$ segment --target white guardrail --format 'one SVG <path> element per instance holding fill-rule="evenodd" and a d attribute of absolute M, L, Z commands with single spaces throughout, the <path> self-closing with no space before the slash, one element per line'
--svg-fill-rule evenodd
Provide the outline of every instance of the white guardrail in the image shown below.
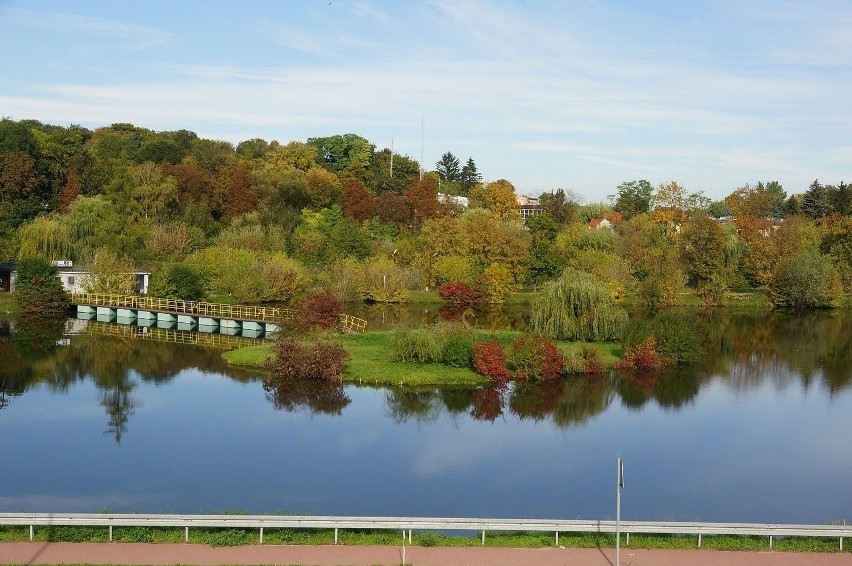
<path fill-rule="evenodd" d="M 280 516 L 260 515 L 195 515 L 126 514 L 0 513 L 0 525 L 30 526 L 30 540 L 35 538 L 35 527 L 54 526 L 108 526 L 111 541 L 113 527 L 184 527 L 185 540 L 189 540 L 189 529 L 193 527 L 259 529 L 259 542 L 263 544 L 263 530 L 276 528 L 334 529 L 334 544 L 338 543 L 338 529 L 379 530 L 407 530 L 410 543 L 412 530 L 435 530 L 442 531 L 465 530 L 481 532 L 483 546 L 487 531 L 534 531 L 555 533 L 555 542 L 559 545 L 559 533 L 616 533 L 616 520 L 567 520 L 389 517 Z M 630 534 L 659 534 L 698 535 L 697 546 L 701 546 L 701 535 L 768 536 L 770 549 L 774 537 L 825 537 L 839 539 L 840 550 L 843 550 L 843 540 L 852 536 L 852 525 L 809 525 L 680 522 L 621 521 L 619 526 L 628 546 Z"/>

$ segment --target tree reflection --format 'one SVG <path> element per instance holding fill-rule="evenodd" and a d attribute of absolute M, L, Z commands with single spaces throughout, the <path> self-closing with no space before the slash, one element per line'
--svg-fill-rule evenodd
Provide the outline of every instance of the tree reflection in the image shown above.
<path fill-rule="evenodd" d="M 290 412 L 306 411 L 311 414 L 318 414 L 341 415 L 343 409 L 351 403 L 351 399 L 347 396 L 339 383 L 320 380 L 290 379 L 277 378 L 273 380 L 263 381 L 263 388 L 266 393 L 266 398 L 271 401 L 275 409 Z"/>
<path fill-rule="evenodd" d="M 421 422 L 434 422 L 440 414 L 443 403 L 438 390 L 409 389 L 393 388 L 386 393 L 386 403 L 388 414 L 397 423 L 404 423 L 411 419 Z"/>
<path fill-rule="evenodd" d="M 588 376 L 571 376 L 565 383 L 562 393 L 553 412 L 553 417 L 555 424 L 561 427 L 567 427 L 583 425 L 599 414 L 603 413 L 609 406 L 613 397 L 613 388 L 608 378 L 603 375 L 590 375 Z"/>
<path fill-rule="evenodd" d="M 730 379 L 733 386 L 738 389 L 758 388 L 767 378 L 778 388 L 783 389 L 799 380 L 806 388 L 819 379 L 833 394 L 848 387 L 852 377 L 852 313 L 847 310 L 825 312 L 813 312 L 794 314 L 777 312 L 768 316 L 754 313 L 730 313 L 727 317 L 726 326 L 731 338 L 731 352 L 719 352 L 720 357 L 727 355 L 730 359 Z"/>
<path fill-rule="evenodd" d="M 504 401 L 504 396 L 508 390 L 506 384 L 492 384 L 475 389 L 472 399 L 472 406 L 470 414 L 476 420 L 494 421 L 499 417 L 503 415 Z"/>
<path fill-rule="evenodd" d="M 23 361 L 37 361 L 48 357 L 57 350 L 65 332 L 66 317 L 64 315 L 56 316 L 22 315 L 17 321 L 13 341 L 17 354 Z"/>
<path fill-rule="evenodd" d="M 453 388 L 444 388 L 439 390 L 439 395 L 447 410 L 452 414 L 457 415 L 467 412 L 471 405 L 474 392 L 474 388 L 464 388 L 457 387 Z"/>
<path fill-rule="evenodd" d="M 131 394 L 131 390 L 136 387 L 136 383 L 131 383 L 129 391 L 118 387 L 102 391 L 100 404 L 104 407 L 109 418 L 108 428 L 103 434 L 113 434 L 116 444 L 120 445 L 123 434 L 127 432 L 127 423 L 129 419 L 135 412 L 136 404 Z"/>
<path fill-rule="evenodd" d="M 549 381 L 544 383 L 528 382 L 520 382 L 516 384 L 511 393 L 509 400 L 510 411 L 522 419 L 530 418 L 534 420 L 541 420 L 553 413 L 558 404 L 564 388 L 564 383 L 560 381 Z"/>
<path fill-rule="evenodd" d="M 617 391 L 625 407 L 637 409 L 642 407 L 653 398 L 661 408 L 679 408 L 693 401 L 707 375 L 701 366 L 693 365 L 685 366 L 677 366 L 656 371 L 626 371 L 618 373 Z"/>

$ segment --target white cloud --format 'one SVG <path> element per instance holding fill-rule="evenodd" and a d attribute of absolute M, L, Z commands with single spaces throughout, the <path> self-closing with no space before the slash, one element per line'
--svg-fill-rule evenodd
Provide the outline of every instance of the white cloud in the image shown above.
<path fill-rule="evenodd" d="M 43 28 L 78 34 L 82 37 L 92 35 L 120 40 L 119 46 L 136 50 L 166 47 L 173 41 L 173 34 L 152 28 L 148 26 L 129 23 L 100 17 L 84 16 L 69 13 L 55 12 L 45 12 L 11 8 L 5 8 L 0 11 L 9 22 L 29 27 Z"/>

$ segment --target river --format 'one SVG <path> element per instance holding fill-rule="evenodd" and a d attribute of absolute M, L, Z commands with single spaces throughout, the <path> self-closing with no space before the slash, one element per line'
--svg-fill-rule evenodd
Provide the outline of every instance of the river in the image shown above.
<path fill-rule="evenodd" d="M 540 386 L 525 384 L 505 389 L 393 389 L 352 386 L 265 391 L 262 373 L 227 368 L 216 349 L 103 334 L 103 328 L 68 334 L 68 324 L 33 329 L 22 323 L 0 327 L 0 430 L 2 434 L 0 512 L 223 512 L 462 517 L 615 518 L 616 457 L 624 458 L 623 519 L 817 523 L 852 519 L 852 492 L 848 485 L 852 462 L 852 312 L 817 313 L 801 316 L 729 310 L 714 314 L 686 313 L 700 330 L 707 353 L 701 364 L 652 375 L 613 374 L 570 377 L 563 383 Z"/>

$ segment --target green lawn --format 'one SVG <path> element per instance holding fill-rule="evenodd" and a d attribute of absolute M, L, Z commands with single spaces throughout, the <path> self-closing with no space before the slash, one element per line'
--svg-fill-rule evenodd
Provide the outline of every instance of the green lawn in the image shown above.
<path fill-rule="evenodd" d="M 395 362 L 390 359 L 391 343 L 394 331 L 382 331 L 348 335 L 336 337 L 352 357 L 344 372 L 344 382 L 389 385 L 475 385 L 487 383 L 489 379 L 468 368 L 456 368 L 441 364 L 420 364 Z M 272 342 L 268 344 L 248 347 L 223 353 L 223 357 L 231 365 L 261 368 L 272 347 Z M 613 343 L 592 343 L 599 350 L 605 365 L 609 367 L 620 359 L 620 345 Z M 512 331 L 498 331 L 494 335 L 504 346 L 509 346 L 513 340 L 521 336 L 522 332 Z M 572 348 L 580 349 L 585 343 L 563 343 L 558 344 L 565 349 Z M 493 333 L 480 330 L 476 339 L 487 340 Z"/>

